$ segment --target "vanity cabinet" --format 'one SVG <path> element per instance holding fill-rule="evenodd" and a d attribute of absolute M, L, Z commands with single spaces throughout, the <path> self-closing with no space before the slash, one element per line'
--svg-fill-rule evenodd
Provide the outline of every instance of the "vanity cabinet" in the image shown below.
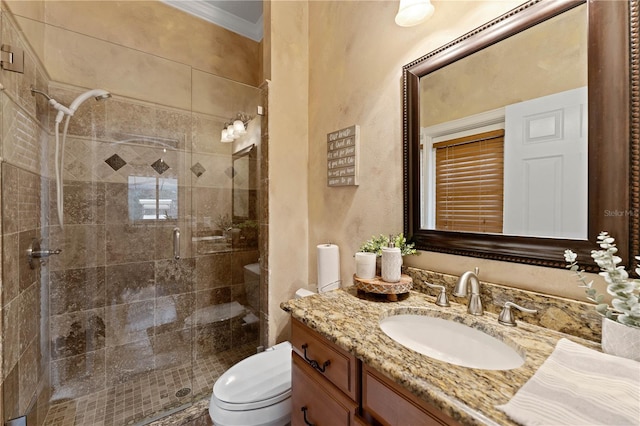
<path fill-rule="evenodd" d="M 376 424 L 404 426 L 409 425 L 431 426 L 448 425 L 459 425 L 455 420 L 441 412 L 435 407 L 420 399 L 379 372 L 364 364 L 362 364 L 362 412 Z"/>
<path fill-rule="evenodd" d="M 292 360 L 292 407 L 291 424 L 295 426 L 312 424 L 316 426 L 359 425 L 459 425 L 454 420 L 442 413 L 436 408 L 421 400 L 382 374 L 362 363 L 351 354 L 331 342 L 296 319 L 292 319 L 291 343 L 293 347 Z"/>
<path fill-rule="evenodd" d="M 292 411 L 291 422 L 293 426 L 311 424 L 318 426 L 327 425 L 353 425 L 358 424 L 355 417 L 358 409 L 360 378 L 360 367 L 359 362 L 354 356 L 329 341 L 313 330 L 294 319 L 292 323 L 291 343 L 293 348 L 292 359 Z"/>
<path fill-rule="evenodd" d="M 319 373 L 323 377 L 354 401 L 358 399 L 359 369 L 358 361 L 353 355 L 329 341 L 318 333 L 303 324 L 295 318 L 292 322 L 292 330 L 291 341 L 294 351 Z"/>
<path fill-rule="evenodd" d="M 295 353 L 291 355 L 293 359 L 292 370 L 292 407 L 291 422 L 292 426 L 313 424 L 318 426 L 325 425 L 355 425 L 355 417 L 358 407 L 357 403 L 338 390 L 328 381 L 322 377 L 303 359 Z"/>

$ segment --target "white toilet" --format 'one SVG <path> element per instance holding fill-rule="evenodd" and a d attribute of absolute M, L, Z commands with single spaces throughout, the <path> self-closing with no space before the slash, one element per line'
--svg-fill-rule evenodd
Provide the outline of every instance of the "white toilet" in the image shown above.
<path fill-rule="evenodd" d="M 209 414 L 215 426 L 282 426 L 290 423 L 291 409 L 291 344 L 287 342 L 282 342 L 262 352 L 251 356 L 239 362 L 224 373 L 216 382 L 213 387 L 213 392 L 209 406 Z M 306 290 L 296 292 L 296 297 L 304 297 L 315 293 Z M 339 282 L 334 285 L 323 288 L 323 292 L 339 288 Z"/>
<path fill-rule="evenodd" d="M 222 374 L 213 387 L 213 392 L 209 406 L 209 414 L 215 426 L 283 426 L 290 423 L 291 411 L 291 343 L 283 342 L 241 361 Z M 336 270 L 329 280 L 318 278 L 323 285 L 317 287 L 320 294 L 340 287 L 340 270 Z M 259 283 L 259 264 L 245 265 L 245 282 Z M 296 299 L 316 294 L 305 289 L 300 289 L 295 294 Z M 251 306 L 253 295 L 248 290 L 248 299 Z"/>
<path fill-rule="evenodd" d="M 276 426 L 285 425 L 290 422 L 291 404 L 291 343 L 283 342 L 268 349 L 263 352 L 253 355 L 239 362 L 224 373 L 215 383 L 209 407 L 209 414 L 215 426 L 262 426 L 271 425 Z"/>

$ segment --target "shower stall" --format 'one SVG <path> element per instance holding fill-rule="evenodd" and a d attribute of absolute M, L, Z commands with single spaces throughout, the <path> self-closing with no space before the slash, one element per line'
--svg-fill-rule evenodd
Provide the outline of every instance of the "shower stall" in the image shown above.
<path fill-rule="evenodd" d="M 105 92 L 52 80 L 25 42 L 25 62 L 32 66 L 23 74 L 0 71 L 2 113 L 1 168 L 2 282 L 1 421 L 26 418 L 28 425 L 143 425 L 209 396 L 214 380 L 233 364 L 259 350 L 266 316 L 261 301 L 265 295 L 260 272 L 260 229 L 264 219 L 261 178 L 265 117 L 257 113 L 265 95 L 262 89 L 192 69 L 189 107 L 168 105 L 142 95 L 134 97 L 110 87 L 110 98 L 96 103 L 90 96 L 107 97 Z M 221 143 L 221 130 L 240 117 L 246 133 L 231 142 Z M 20 40 L 21 34 L 8 12 L 2 11 L 3 32 Z M 145 79 L 145 75 L 132 73 L 130 79 Z"/>

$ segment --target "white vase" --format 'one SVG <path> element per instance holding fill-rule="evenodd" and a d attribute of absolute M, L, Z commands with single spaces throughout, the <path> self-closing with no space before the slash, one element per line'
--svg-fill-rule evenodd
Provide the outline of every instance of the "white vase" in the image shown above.
<path fill-rule="evenodd" d="M 640 361 L 640 328 L 632 327 L 625 325 L 607 318 L 603 318 L 602 327 L 602 335 L 601 344 L 603 352 L 609 354 L 638 361 Z"/>

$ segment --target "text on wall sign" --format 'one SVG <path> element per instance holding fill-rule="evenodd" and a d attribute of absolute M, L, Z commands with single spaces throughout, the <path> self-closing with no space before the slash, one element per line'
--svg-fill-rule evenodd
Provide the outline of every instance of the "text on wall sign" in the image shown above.
<path fill-rule="evenodd" d="M 358 186 L 359 132 L 359 125 L 352 125 L 352 126 L 332 132 L 327 134 L 327 185 L 331 187 L 340 186 Z"/>

